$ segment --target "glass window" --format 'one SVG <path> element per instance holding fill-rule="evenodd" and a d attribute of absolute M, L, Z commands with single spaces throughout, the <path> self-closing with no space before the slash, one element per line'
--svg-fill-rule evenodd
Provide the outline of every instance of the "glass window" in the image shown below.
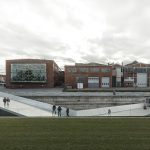
<path fill-rule="evenodd" d="M 97 67 L 91 67 L 93 68 L 89 68 L 90 72 L 100 72 L 100 69 Z"/>
<path fill-rule="evenodd" d="M 47 78 L 46 71 L 46 64 L 11 64 L 11 82 L 46 82 Z"/>
<path fill-rule="evenodd" d="M 77 72 L 77 69 L 74 67 L 71 68 L 70 66 L 68 69 L 67 67 L 67 71 L 71 73 L 73 73 Z"/>
<path fill-rule="evenodd" d="M 77 83 L 81 83 L 85 82 L 86 78 L 87 77 L 81 76 L 80 77 L 76 77 L 76 81 Z"/>
<path fill-rule="evenodd" d="M 79 72 L 89 72 L 89 68 L 83 67 L 81 68 L 79 68 Z"/>
<path fill-rule="evenodd" d="M 111 69 L 109 68 L 103 68 L 100 70 L 104 73 L 107 73 L 111 71 Z"/>

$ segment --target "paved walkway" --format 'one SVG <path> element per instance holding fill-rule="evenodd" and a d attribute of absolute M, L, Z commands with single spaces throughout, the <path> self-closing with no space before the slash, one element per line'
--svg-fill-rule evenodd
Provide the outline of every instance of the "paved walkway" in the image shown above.
<path fill-rule="evenodd" d="M 0 92 L 0 107 L 3 109 L 5 109 L 9 111 L 9 110 L 24 116 L 29 116 L 27 117 L 36 116 L 45 116 L 52 117 L 52 105 L 50 104 L 45 103 L 37 101 L 34 100 L 21 97 L 6 93 L 2 92 Z M 9 107 L 4 107 L 3 99 L 4 97 L 8 97 L 10 98 L 10 102 Z M 66 116 L 66 108 L 62 107 L 62 116 Z M 70 114 L 71 116 L 75 116 L 75 111 L 70 109 Z M 57 116 L 57 115 L 58 114 L 54 115 Z"/>
<path fill-rule="evenodd" d="M 81 110 L 77 111 L 77 116 L 146 116 L 150 115 L 150 107 L 147 107 L 147 109 L 143 109 L 144 103 L 140 103 L 138 104 L 124 105 L 120 106 L 106 107 L 94 109 L 85 110 Z M 111 114 L 108 114 L 108 110 L 110 109 L 111 110 Z"/>
<path fill-rule="evenodd" d="M 28 117 L 33 116 L 52 116 L 51 110 L 50 112 L 46 111 L 43 110 L 29 105 L 19 102 L 16 101 L 11 99 L 10 104 L 9 102 L 9 106 L 5 105 L 7 106 L 5 107 L 4 108 L 3 97 L 0 97 L 0 107 L 5 110 L 7 111 L 11 111 L 18 114 L 25 116 L 30 116 Z"/>
<path fill-rule="evenodd" d="M 7 89 L 1 86 L 0 87 L 0 91 L 3 92 L 19 96 L 113 96 L 113 93 L 111 92 L 62 92 L 63 89 L 61 88 L 42 89 Z M 139 96 L 141 97 L 146 96 L 150 97 L 150 92 L 116 92 L 116 96 Z"/>

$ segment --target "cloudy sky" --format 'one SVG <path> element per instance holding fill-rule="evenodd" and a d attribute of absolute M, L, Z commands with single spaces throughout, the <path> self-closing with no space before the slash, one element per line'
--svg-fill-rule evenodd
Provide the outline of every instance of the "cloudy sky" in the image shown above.
<path fill-rule="evenodd" d="M 87 62 L 110 63 L 114 62 L 117 63 L 125 62 L 123 64 L 136 60 L 141 62 L 150 63 L 150 0 L 0 0 L 0 67 L 2 71 L 4 68 L 6 59 L 34 58 L 49 59 L 54 59 L 61 67 L 65 64 L 73 64 L 76 62 L 89 63 Z"/>

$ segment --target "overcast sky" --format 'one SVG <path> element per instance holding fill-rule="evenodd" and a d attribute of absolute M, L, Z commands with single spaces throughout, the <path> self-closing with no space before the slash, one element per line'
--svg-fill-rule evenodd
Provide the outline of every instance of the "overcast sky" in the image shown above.
<path fill-rule="evenodd" d="M 0 66 L 3 70 L 6 59 L 34 58 L 49 59 L 54 59 L 61 67 L 65 64 L 68 65 L 76 62 L 89 63 L 87 62 L 108 63 L 113 63 L 111 62 L 119 63 L 124 62 L 124 64 L 135 60 L 146 63 L 150 63 L 150 0 L 0 0 Z"/>

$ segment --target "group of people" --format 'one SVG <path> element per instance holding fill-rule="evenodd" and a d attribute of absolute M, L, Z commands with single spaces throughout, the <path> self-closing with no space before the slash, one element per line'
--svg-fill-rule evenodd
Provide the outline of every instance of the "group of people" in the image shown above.
<path fill-rule="evenodd" d="M 61 117 L 61 113 L 62 109 L 61 106 L 59 106 L 56 108 L 56 105 L 53 105 L 52 110 L 52 116 L 56 114 L 56 110 L 57 110 L 58 114 L 58 117 Z M 66 108 L 66 116 L 69 117 L 69 108 Z"/>
<path fill-rule="evenodd" d="M 5 97 L 3 98 L 4 106 L 5 108 L 6 106 L 6 104 L 8 108 L 9 106 L 10 101 L 9 97 Z"/>

